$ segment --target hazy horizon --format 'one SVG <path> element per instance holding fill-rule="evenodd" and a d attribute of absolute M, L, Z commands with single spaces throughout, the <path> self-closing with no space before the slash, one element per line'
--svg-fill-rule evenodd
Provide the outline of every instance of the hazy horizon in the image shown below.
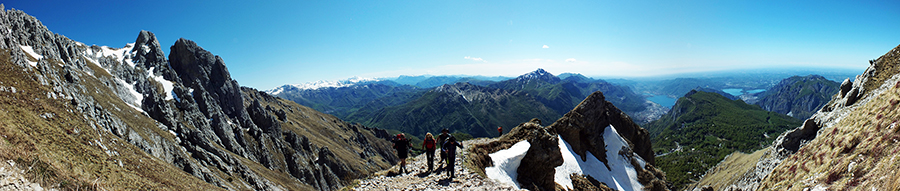
<path fill-rule="evenodd" d="M 569 72 L 557 73 L 546 71 L 552 75 L 559 76 L 566 73 L 573 74 L 580 74 L 589 78 L 603 80 L 613 83 L 625 81 L 640 82 L 649 82 L 669 80 L 680 78 L 688 78 L 705 79 L 729 77 L 737 77 L 748 76 L 759 77 L 759 75 L 776 76 L 782 76 L 786 78 L 793 76 L 820 75 L 831 81 L 840 82 L 847 78 L 853 81 L 855 76 L 864 72 L 865 68 L 857 69 L 813 68 L 769 68 L 744 70 L 740 69 L 719 71 L 680 73 L 663 75 L 635 77 L 609 76 L 592 76 L 586 75 L 576 72 Z M 423 77 L 427 78 L 434 77 L 471 77 L 494 78 L 503 78 L 512 79 L 527 73 L 506 76 L 498 75 L 472 75 L 460 74 L 438 75 L 405 75 L 381 77 L 373 77 L 369 78 L 354 76 L 349 78 L 330 80 L 320 80 L 308 82 L 282 84 L 274 87 L 259 89 L 262 90 L 272 90 L 285 85 L 293 85 L 312 84 L 322 82 L 352 81 L 351 79 L 356 78 L 397 81 L 400 77 Z"/>
<path fill-rule="evenodd" d="M 588 77 L 634 78 L 722 71 L 792 68 L 828 68 L 863 72 L 869 60 L 874 59 L 900 44 L 900 24 L 900 4 L 896 1 L 837 2 L 808 1 L 700 2 L 696 1 L 672 2 L 515 2 L 500 1 L 408 2 L 261 2 L 177 1 L 143 2 L 121 1 L 108 2 L 44 1 L 15 1 L 3 2 L 6 9 L 18 9 L 36 17 L 53 32 L 90 45 L 117 47 L 133 42 L 140 30 L 155 32 L 165 53 L 178 37 L 196 41 L 198 45 L 223 58 L 232 75 L 241 85 L 261 89 L 322 80 L 341 80 L 356 76 L 369 78 L 426 75 L 516 76 L 541 68 L 556 75 L 563 73 L 579 73 Z"/>

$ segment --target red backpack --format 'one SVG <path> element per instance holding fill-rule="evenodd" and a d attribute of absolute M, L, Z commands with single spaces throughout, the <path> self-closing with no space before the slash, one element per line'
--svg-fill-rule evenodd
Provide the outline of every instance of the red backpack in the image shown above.
<path fill-rule="evenodd" d="M 427 149 L 435 149 L 435 140 L 433 139 L 425 139 L 423 143 Z"/>

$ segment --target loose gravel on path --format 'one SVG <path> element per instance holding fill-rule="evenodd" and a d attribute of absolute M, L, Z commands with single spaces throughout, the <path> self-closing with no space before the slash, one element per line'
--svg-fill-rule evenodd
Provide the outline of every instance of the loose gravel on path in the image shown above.
<path fill-rule="evenodd" d="M 39 191 L 46 190 L 40 185 L 32 182 L 24 177 L 25 171 L 15 167 L 16 163 L 11 160 L 3 162 L 0 162 L 0 191 L 11 191 L 32 190 Z"/>
<path fill-rule="evenodd" d="M 399 169 L 399 164 L 386 171 L 381 172 L 382 175 L 371 177 L 360 181 L 358 185 L 350 190 L 367 191 L 400 190 L 487 190 L 495 191 L 514 190 L 520 190 L 510 185 L 503 184 L 481 176 L 476 173 L 471 171 L 463 164 L 468 154 L 468 149 L 474 144 L 486 143 L 493 139 L 479 139 L 463 141 L 463 149 L 458 149 L 455 172 L 456 177 L 451 180 L 445 171 L 438 169 L 433 172 L 427 172 L 427 160 L 425 154 L 407 159 L 407 168 L 410 172 L 404 174 L 394 175 Z M 435 168 L 439 167 L 438 162 L 441 160 L 437 150 L 435 156 Z"/>

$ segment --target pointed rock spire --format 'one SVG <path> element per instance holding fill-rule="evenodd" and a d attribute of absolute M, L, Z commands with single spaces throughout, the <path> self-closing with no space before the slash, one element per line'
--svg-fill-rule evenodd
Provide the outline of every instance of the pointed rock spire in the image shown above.
<path fill-rule="evenodd" d="M 176 82 L 179 82 L 175 71 L 170 67 L 163 51 L 157 39 L 153 33 L 142 29 L 139 34 L 132 49 L 134 55 L 132 59 L 134 62 L 139 64 L 148 70 L 152 68 L 153 75 L 161 75 L 164 79 Z"/>

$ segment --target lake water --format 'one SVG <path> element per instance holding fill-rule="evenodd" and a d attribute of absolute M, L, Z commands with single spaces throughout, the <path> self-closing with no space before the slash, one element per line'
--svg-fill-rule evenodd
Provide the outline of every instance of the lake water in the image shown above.
<path fill-rule="evenodd" d="M 755 89 L 753 90 L 748 90 L 747 93 L 752 94 L 763 92 L 766 90 L 764 89 Z"/>
<path fill-rule="evenodd" d="M 742 93 L 743 89 L 725 89 L 721 90 L 732 95 L 737 96 L 739 96 L 744 93 Z"/>
<path fill-rule="evenodd" d="M 657 96 L 648 97 L 647 99 L 653 102 L 661 105 L 664 107 L 671 108 L 675 103 L 677 99 L 662 95 L 655 95 Z"/>

